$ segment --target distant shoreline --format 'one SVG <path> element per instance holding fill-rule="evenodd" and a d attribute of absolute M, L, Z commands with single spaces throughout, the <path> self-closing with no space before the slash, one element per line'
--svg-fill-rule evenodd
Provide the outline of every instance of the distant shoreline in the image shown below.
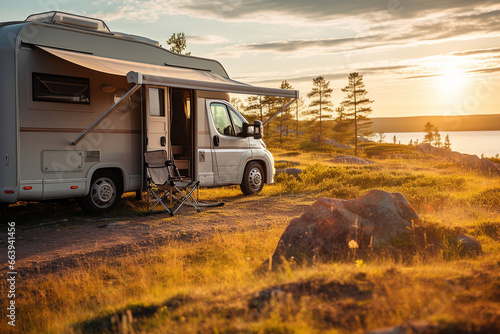
<path fill-rule="evenodd" d="M 492 114 L 490 115 L 470 115 L 448 116 L 423 116 L 401 117 L 386 117 L 372 118 L 373 124 L 372 129 L 375 133 L 379 133 L 381 131 L 388 133 L 397 132 L 423 132 L 425 123 L 430 122 L 436 126 L 441 131 L 500 131 L 500 114 Z"/>

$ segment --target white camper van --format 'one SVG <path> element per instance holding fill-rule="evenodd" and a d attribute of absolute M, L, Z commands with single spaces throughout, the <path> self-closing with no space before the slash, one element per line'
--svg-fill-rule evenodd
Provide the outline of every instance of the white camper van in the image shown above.
<path fill-rule="evenodd" d="M 29 16 L 25 21 L 0 22 L 0 203 L 80 198 L 83 207 L 92 212 L 101 212 L 114 208 L 123 192 L 140 192 L 147 189 L 143 153 L 152 150 L 165 149 L 184 175 L 206 187 L 240 184 L 245 195 L 260 192 L 264 183 L 272 183 L 274 171 L 272 156 L 261 139 L 262 123 L 249 124 L 229 102 L 229 93 L 278 96 L 292 99 L 282 110 L 298 98 L 298 91 L 257 87 L 231 80 L 221 64 L 213 60 L 176 54 L 159 47 L 156 42 L 142 37 L 110 31 L 104 21 L 60 12 L 48 12 Z"/>

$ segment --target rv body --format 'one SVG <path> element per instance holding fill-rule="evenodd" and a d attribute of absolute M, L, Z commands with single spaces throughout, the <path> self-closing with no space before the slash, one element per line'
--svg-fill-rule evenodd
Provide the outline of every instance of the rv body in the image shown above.
<path fill-rule="evenodd" d="M 254 87 L 232 81 L 218 61 L 171 53 L 145 38 L 111 32 L 101 20 L 54 12 L 33 15 L 25 21 L 0 24 L 0 134 L 0 203 L 82 198 L 90 211 L 98 212 L 112 209 L 123 192 L 146 190 L 146 178 L 143 159 L 144 151 L 166 150 L 186 178 L 198 180 L 205 187 L 246 184 L 247 194 L 260 191 L 262 183 L 273 183 L 274 164 L 272 155 L 257 134 L 259 124 L 249 125 L 237 110 L 229 104 L 229 92 L 280 96 L 283 90 Z M 293 91 L 294 97 L 298 97 L 298 91 Z"/>

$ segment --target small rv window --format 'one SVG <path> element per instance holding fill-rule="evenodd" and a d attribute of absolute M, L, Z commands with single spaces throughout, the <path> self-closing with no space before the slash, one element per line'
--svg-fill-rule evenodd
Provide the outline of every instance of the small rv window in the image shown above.
<path fill-rule="evenodd" d="M 82 104 L 90 104 L 90 83 L 88 78 L 73 77 L 56 75 L 49 74 L 33 73 L 32 77 L 33 79 L 33 101 L 60 102 Z"/>
<path fill-rule="evenodd" d="M 164 89 L 160 88 L 149 88 L 149 115 L 152 116 L 164 117 L 165 115 L 164 102 Z"/>
<path fill-rule="evenodd" d="M 235 131 L 236 136 L 239 136 L 243 134 L 243 123 L 245 123 L 244 119 L 232 108 L 228 109 L 230 110 L 231 117 L 234 125 Z"/>
<path fill-rule="evenodd" d="M 235 136 L 234 131 L 228 112 L 226 105 L 219 103 L 211 103 L 211 109 L 216 129 L 221 134 L 231 136 Z"/>

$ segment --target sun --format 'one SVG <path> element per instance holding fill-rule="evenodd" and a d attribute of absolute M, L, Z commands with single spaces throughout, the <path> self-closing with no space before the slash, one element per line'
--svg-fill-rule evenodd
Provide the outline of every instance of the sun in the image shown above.
<path fill-rule="evenodd" d="M 440 92 L 444 94 L 447 98 L 455 98 L 461 95 L 465 86 L 467 82 L 467 77 L 465 73 L 460 69 L 456 67 L 452 66 L 447 66 L 442 68 L 439 75 L 437 76 L 437 80 L 436 84 L 438 87 Z"/>

